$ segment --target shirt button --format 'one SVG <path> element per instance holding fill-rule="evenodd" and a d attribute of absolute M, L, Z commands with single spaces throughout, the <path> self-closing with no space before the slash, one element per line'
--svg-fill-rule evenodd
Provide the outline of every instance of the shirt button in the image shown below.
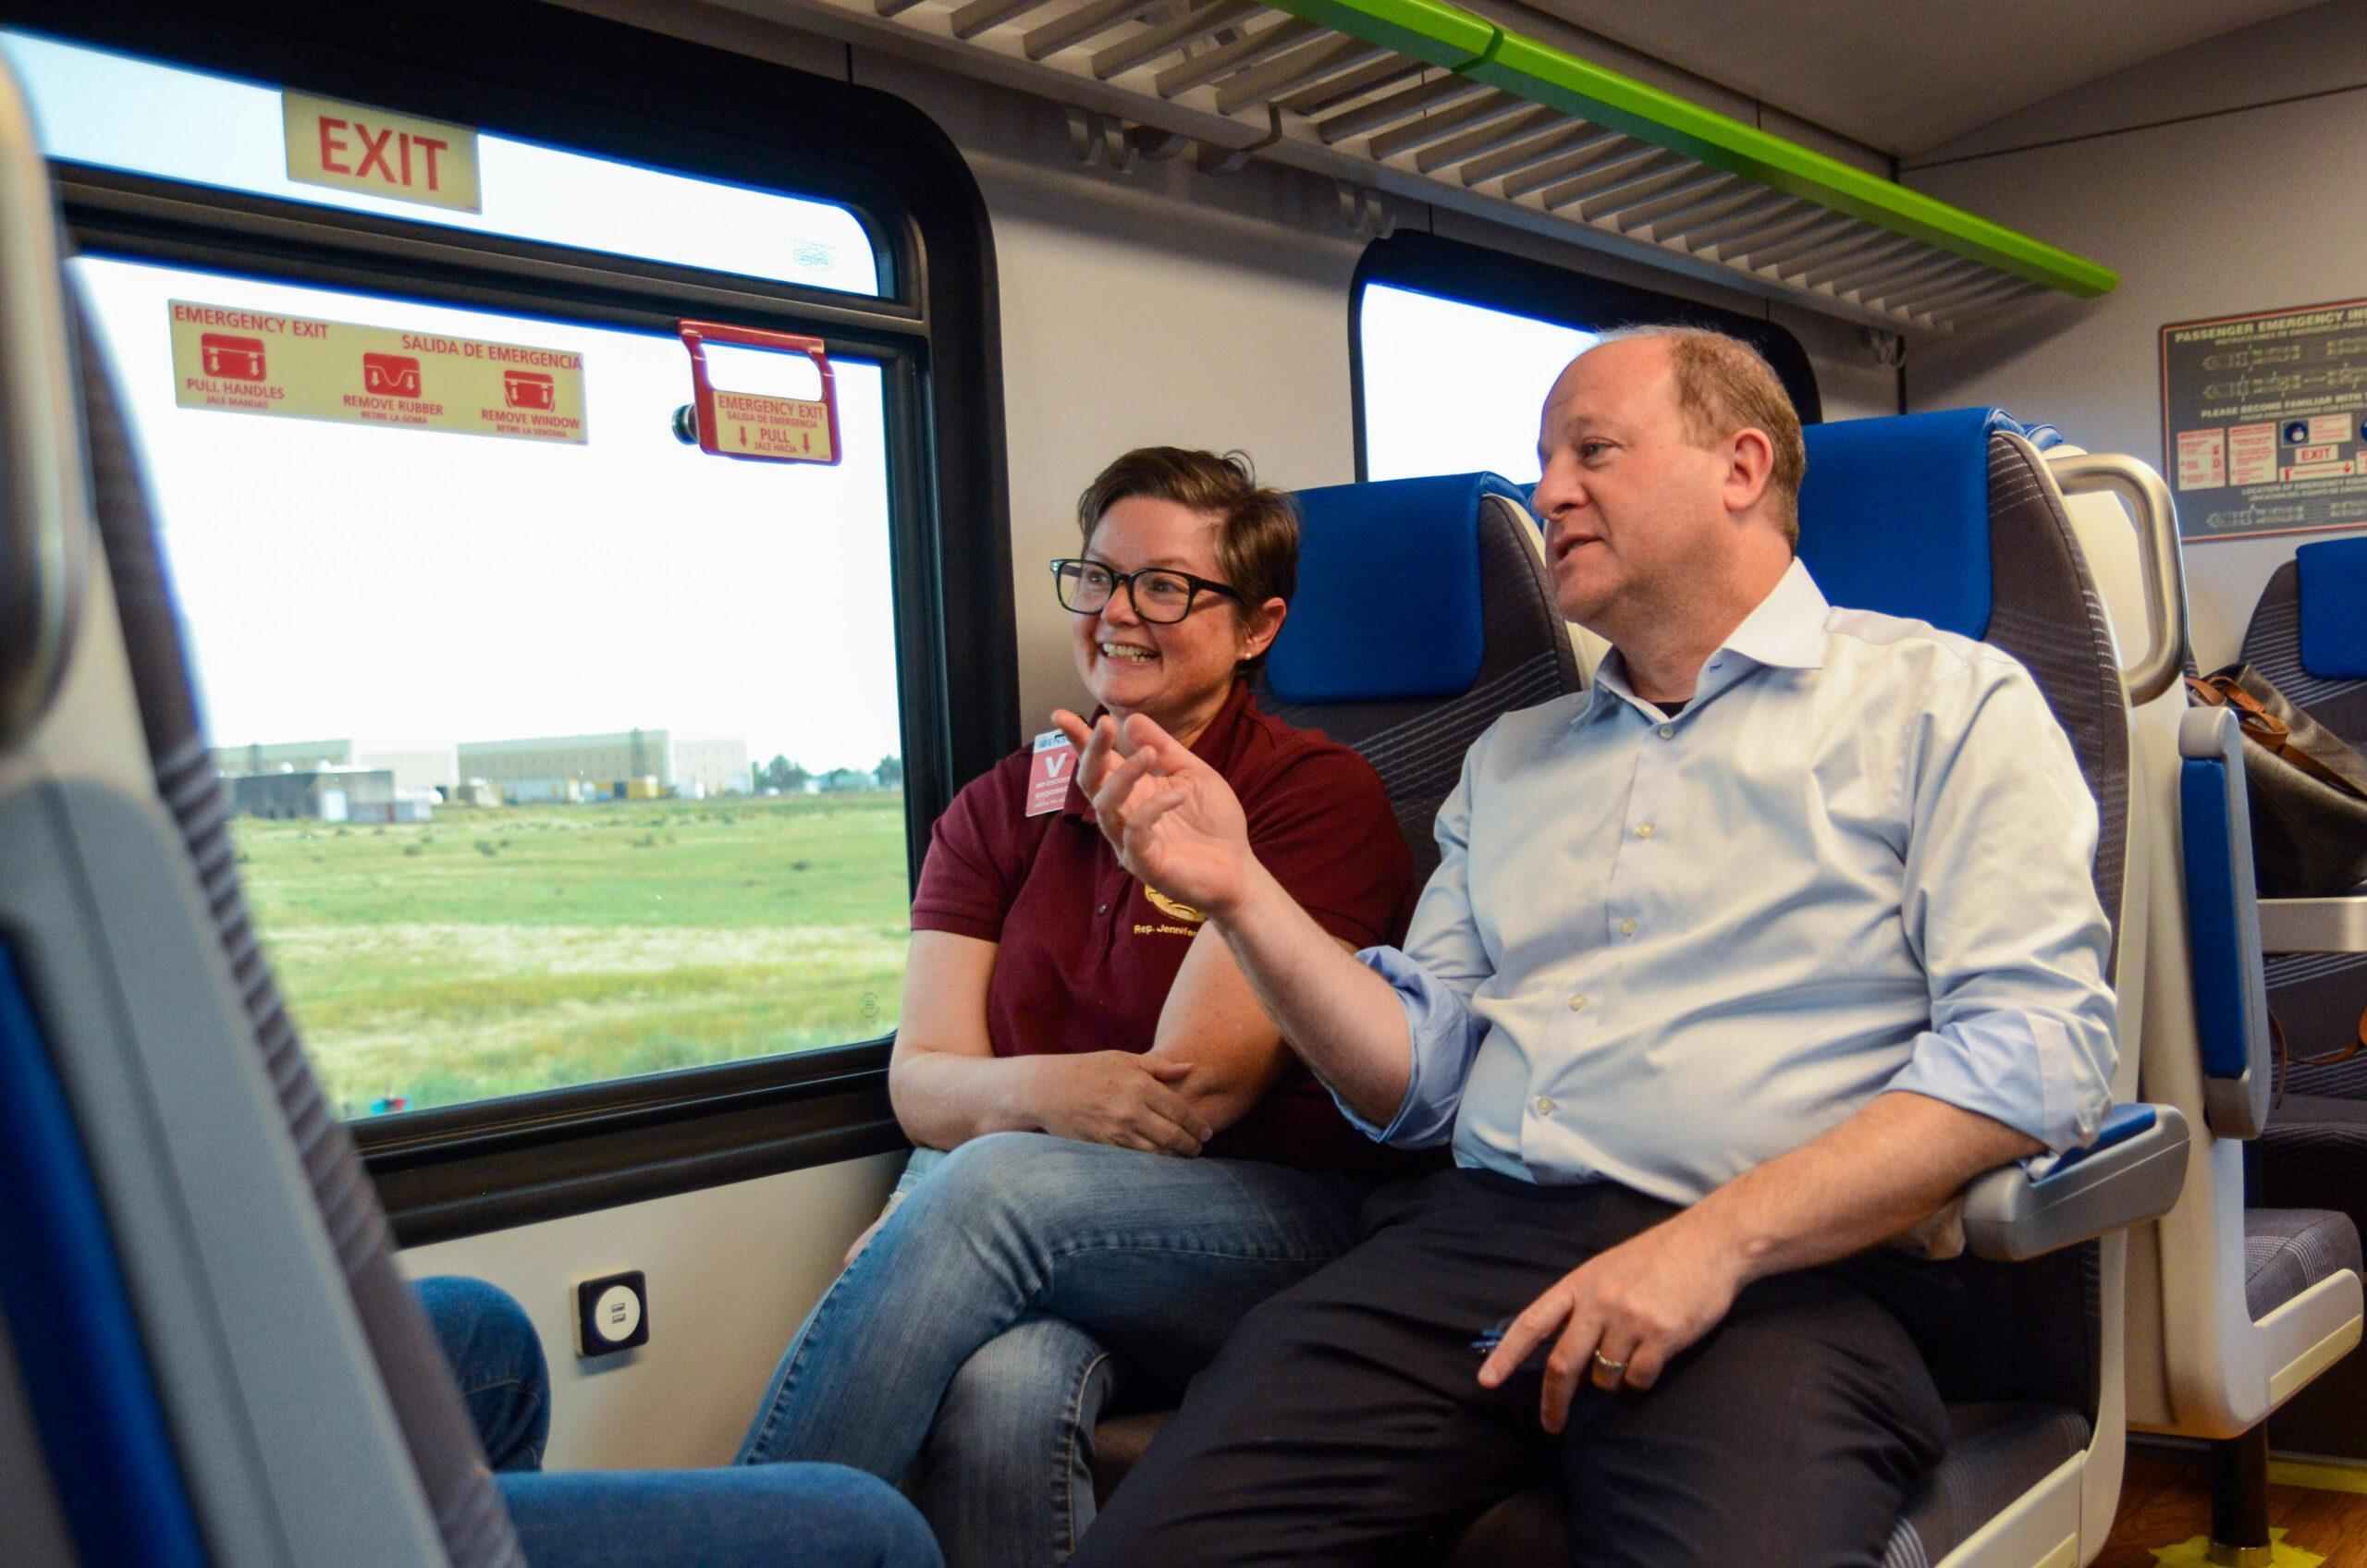
<path fill-rule="evenodd" d="M 1539 1115 L 1551 1117 L 1557 1109 L 1555 1101 L 1549 1096 L 1539 1096 L 1535 1102 L 1535 1109 Z"/>
<path fill-rule="evenodd" d="M 1102 914 L 1107 914 L 1109 906 L 1105 903 L 1100 905 L 1097 913 Z"/>
<path fill-rule="evenodd" d="M 1622 920 L 1619 926 L 1620 934 L 1624 937 L 1633 937 L 1637 929 L 1637 923 L 1631 918 Z"/>
<path fill-rule="evenodd" d="M 1581 1011 L 1587 1007 L 1588 999 L 1584 994 L 1578 994 L 1570 998 L 1568 1005 L 1572 1011 Z"/>
<path fill-rule="evenodd" d="M 1664 724 L 1658 728 L 1657 733 L 1663 741 L 1672 739 L 1674 734 L 1674 729 L 1672 725 Z"/>
<path fill-rule="evenodd" d="M 1639 839 L 1648 839 L 1652 837 L 1654 830 L 1653 825 L 1648 822 L 1637 826 L 1636 832 Z"/>

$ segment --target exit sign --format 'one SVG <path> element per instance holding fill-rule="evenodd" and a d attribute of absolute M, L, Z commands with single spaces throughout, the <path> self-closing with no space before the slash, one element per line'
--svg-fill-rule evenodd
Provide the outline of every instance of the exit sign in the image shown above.
<path fill-rule="evenodd" d="M 288 176 L 291 180 L 469 212 L 481 211 L 476 135 L 472 129 L 291 92 L 283 93 Z"/>

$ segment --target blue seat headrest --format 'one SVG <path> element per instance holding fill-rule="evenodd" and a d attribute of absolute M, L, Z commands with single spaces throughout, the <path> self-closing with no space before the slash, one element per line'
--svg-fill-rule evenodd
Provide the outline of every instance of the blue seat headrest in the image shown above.
<path fill-rule="evenodd" d="M 1492 473 L 1469 473 L 1322 487 L 1296 493 L 1304 521 L 1298 590 L 1266 670 L 1273 694 L 1293 704 L 1460 695 L 1478 680 L 1483 651 L 1478 524 L 1483 498 L 1493 494 L 1525 505 L 1522 490 Z"/>
<path fill-rule="evenodd" d="M 1815 424 L 1804 430 L 1809 460 L 1800 499 L 1800 555 L 1831 604 L 1923 620 L 1937 628 L 1977 639 L 1985 635 L 1991 617 L 1993 586 L 1988 474 L 1989 437 L 1995 429 L 2024 435 L 2042 447 L 2060 439 L 2050 426 L 2025 427 L 1994 409 L 1970 409 Z"/>
<path fill-rule="evenodd" d="M 2301 667 L 2308 675 L 2324 680 L 2367 679 L 2367 537 L 2354 537 L 2303 545 L 2296 551 Z"/>

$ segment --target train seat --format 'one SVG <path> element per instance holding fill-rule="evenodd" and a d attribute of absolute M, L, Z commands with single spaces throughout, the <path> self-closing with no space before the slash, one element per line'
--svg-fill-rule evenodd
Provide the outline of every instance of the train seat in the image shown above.
<path fill-rule="evenodd" d="M 1254 685 L 1259 706 L 1293 724 L 1318 729 L 1361 753 L 1380 774 L 1413 857 L 1417 886 L 1439 864 L 1431 826 L 1472 741 L 1502 714 L 1582 688 L 1585 675 L 1558 611 L 1524 490 L 1493 474 L 1478 473 L 1312 488 L 1296 494 L 1303 519 L 1299 587 L 1286 628 Z"/>
<path fill-rule="evenodd" d="M 2285 1242 L 2260 1277 L 2287 1280 L 2297 1267 L 2324 1272 L 2340 1240 L 2333 1216 L 2367 1229 L 2367 1055 L 2330 1061 L 2367 1032 L 2367 912 L 2354 918 L 2347 938 L 2331 900 L 2304 914 L 2318 929 L 2293 925 L 2284 905 L 2268 900 L 2261 911 L 2269 950 L 2263 970 L 2267 1012 L 2281 1024 L 2294 1060 L 2253 1152 L 2247 1254 L 2267 1254 L 2265 1226 Z M 2367 749 L 2367 537 L 2307 544 L 2269 580 L 2252 613 L 2241 655 L 2321 724 L 2353 746 Z M 2349 1356 L 2276 1412 L 2270 1434 L 2282 1449 L 2367 1460 L 2356 1413 L 2367 1405 L 2367 1357 Z M 2352 894 L 2354 905 L 2367 911 L 2364 886 Z M 2315 1215 L 2306 1229 L 2291 1211 Z M 2341 1255 L 2357 1269 L 2356 1251 Z"/>
<path fill-rule="evenodd" d="M 2367 749 L 2367 536 L 2304 545 L 2272 578 L 2256 605 L 2241 654 L 2311 716 L 2353 747 Z M 2290 1067 L 2283 1102 L 2272 1113 L 2259 1150 L 2263 1200 L 2359 1210 L 2367 1189 L 2367 1054 L 2342 1062 Z M 2295 1057 L 2327 1057 L 2358 1041 L 2367 1022 L 2367 951 L 2310 951 L 2272 949 L 2264 973 L 2268 1008 L 2281 1022 Z M 2273 906 L 2265 912 L 2274 933 L 2280 913 Z"/>
<path fill-rule="evenodd" d="M 0 69 L 0 519 L 7 717 L 0 727 L 0 1052 L 8 1084 L 0 1144 L 40 1165 L 10 1171 L 0 1362 L 0 1468 L 46 1482 L 11 1510 L 10 1562 L 195 1564 L 515 1564 L 520 1550 L 433 1337 L 395 1266 L 388 1232 L 347 1136 L 313 1083 L 247 924 L 221 791 L 200 733 L 174 613 L 127 437 L 85 332 L 69 323 L 48 176 L 12 80 Z M 19 1244 L 43 1196 L 42 1252 Z"/>
<path fill-rule="evenodd" d="M 769 1521 L 808 1518 L 788 1467 L 516 1477 L 524 1492 L 499 1490 L 352 1144 L 314 1081 L 249 919 L 222 786 L 204 739 L 178 614 L 127 428 L 88 324 L 68 313 L 48 176 L 9 71 L 0 66 L 0 1472 L 12 1479 L 0 1557 L 13 1568 L 139 1563 L 153 1568 L 523 1568 L 521 1538 L 572 1539 L 585 1510 L 662 1562 L 691 1539 L 717 1567 L 773 1557 Z"/>
<path fill-rule="evenodd" d="M 1962 1264 L 1982 1331 L 1942 1369 L 1956 1443 L 1917 1493 L 1888 1547 L 1890 1563 L 1977 1566 L 2083 1561 L 2102 1547 L 2117 1498 L 2123 1448 L 2117 1370 L 2123 1240 L 2116 1231 L 2165 1208 L 2183 1171 L 2185 1121 L 2177 1112 L 2123 1104 L 2103 1136 L 2116 1145 L 2034 1184 L 2017 1167 L 1982 1179 L 1968 1198 L 1968 1231 L 1981 1256 Z M 2004 645 L 2031 666 L 2073 741 L 2100 802 L 2099 891 L 2114 918 L 2139 893 L 2126 855 L 2127 704 L 2111 634 L 2065 519 L 2056 485 L 2022 428 L 1983 410 L 1811 429 L 1811 494 L 1803 496 L 1803 553 L 1821 578 L 1846 584 L 1834 599 L 1919 616 Z M 1461 1565 L 1566 1562 L 1566 1525 L 1557 1495 L 1538 1490 L 1509 1498 L 1475 1520 L 1441 1555 Z M 1139 1413 L 1105 1421 L 1097 1434 L 1096 1485 L 1105 1497 L 1163 1425 L 1162 1414 Z M 2120 985 L 2134 991 L 2139 978 L 2128 947 L 2117 950 Z M 2115 1089 L 2125 1101 L 2135 1089 L 2134 1060 L 2125 1060 Z M 1901 494 L 1917 496 L 1914 529 L 1901 527 Z M 1309 508 L 1310 537 L 1326 513 Z"/>
<path fill-rule="evenodd" d="M 2256 898 L 2241 735 L 2234 712 L 2197 706 L 2181 714 L 2172 780 L 2177 822 L 2176 877 L 2157 902 L 2154 1007 L 2142 1045 L 2145 1092 L 2195 1111 L 2197 1156 L 2177 1205 L 2156 1229 L 2149 1266 L 2160 1288 L 2131 1300 L 2133 1427 L 2210 1440 L 2216 1470 L 2212 1538 L 2233 1554 L 2267 1551 L 2268 1415 L 2344 1357 L 2361 1337 L 2361 1257 L 2358 1228 L 2337 1209 L 2246 1207 L 2246 1150 L 2270 1126 L 2275 1070 L 2262 952 L 2272 902 Z"/>

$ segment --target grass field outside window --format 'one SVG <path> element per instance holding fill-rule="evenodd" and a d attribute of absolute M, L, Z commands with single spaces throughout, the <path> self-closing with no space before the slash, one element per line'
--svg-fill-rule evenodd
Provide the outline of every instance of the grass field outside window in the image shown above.
<path fill-rule="evenodd" d="M 259 929 L 318 1074 L 343 1116 L 362 1116 L 396 1098 L 411 1109 L 877 1037 L 894 1028 L 909 937 L 901 792 L 881 791 L 441 810 L 432 824 L 379 825 L 239 819 L 233 829 Z"/>

